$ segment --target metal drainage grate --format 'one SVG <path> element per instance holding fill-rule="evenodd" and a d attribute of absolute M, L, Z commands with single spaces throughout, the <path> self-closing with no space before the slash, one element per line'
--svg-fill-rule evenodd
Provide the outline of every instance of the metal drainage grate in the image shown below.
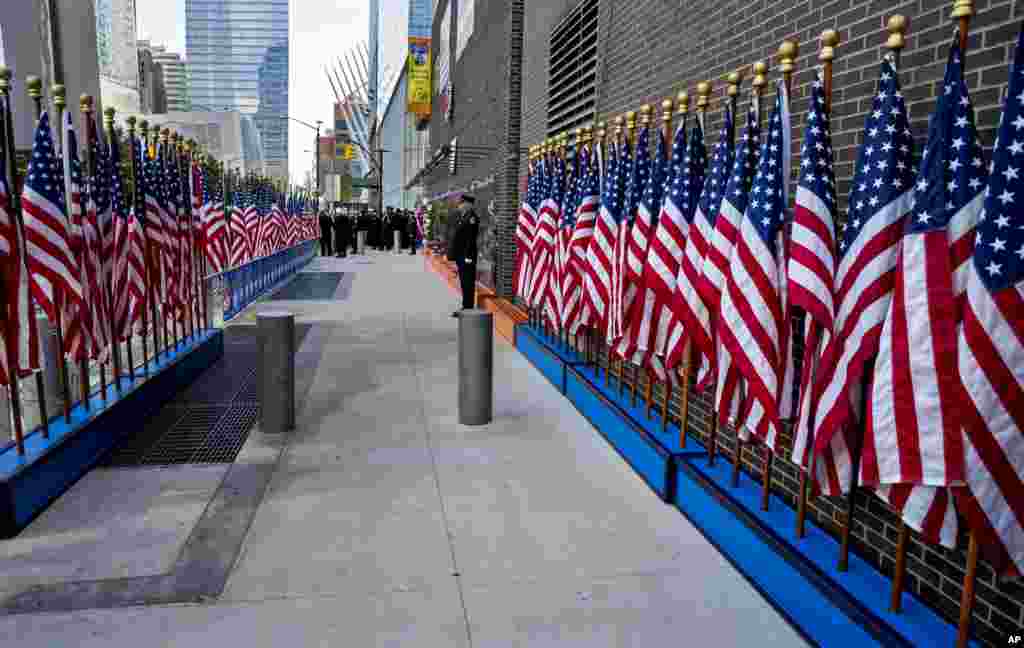
<path fill-rule="evenodd" d="M 258 372 L 253 372 L 248 378 L 242 389 L 238 392 L 234 398 L 235 402 L 259 403 L 260 399 L 260 384 Z"/>
<path fill-rule="evenodd" d="M 194 406 L 189 408 L 185 416 L 181 419 L 152 447 L 146 452 L 139 463 L 146 465 L 166 465 L 190 463 L 193 456 L 206 444 L 217 424 L 224 416 L 230 407 L 222 405 L 214 406 Z"/>
<path fill-rule="evenodd" d="M 184 407 L 168 405 L 163 408 L 154 416 L 145 422 L 139 430 L 128 435 L 126 440 L 114 449 L 103 461 L 103 465 L 113 467 L 138 465 L 149 449 L 157 444 L 164 435 L 186 416 L 188 409 Z"/>
<path fill-rule="evenodd" d="M 217 423 L 215 428 L 202 447 L 198 448 L 191 458 L 189 463 L 229 463 L 234 461 L 248 437 L 250 431 L 259 417 L 260 409 L 256 403 L 240 403 L 232 405 Z"/>

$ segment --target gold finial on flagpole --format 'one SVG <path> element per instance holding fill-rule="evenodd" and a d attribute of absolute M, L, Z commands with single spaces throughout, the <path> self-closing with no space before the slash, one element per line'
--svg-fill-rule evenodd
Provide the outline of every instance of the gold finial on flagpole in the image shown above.
<path fill-rule="evenodd" d="M 734 98 L 739 94 L 739 87 L 743 80 L 744 76 L 744 71 L 742 67 L 727 75 L 728 88 L 727 86 L 727 97 Z"/>
<path fill-rule="evenodd" d="M 52 87 L 52 93 L 54 96 L 54 104 L 58 112 L 61 112 L 66 106 L 66 87 L 62 84 L 54 84 Z"/>
<path fill-rule="evenodd" d="M 104 128 L 109 131 L 113 128 L 114 119 L 116 114 L 116 108 L 107 106 L 104 110 L 104 118 L 103 120 L 104 124 Z"/>
<path fill-rule="evenodd" d="M 42 95 L 42 81 L 38 76 L 32 75 L 26 76 L 26 85 L 27 95 L 34 100 L 40 98 Z"/>
<path fill-rule="evenodd" d="M 10 90 L 12 75 L 10 68 L 5 65 L 0 65 L 0 96 L 7 94 Z"/>
<path fill-rule="evenodd" d="M 661 115 L 661 121 L 664 123 L 669 123 L 672 118 L 672 111 L 673 103 L 671 99 L 664 99 L 661 103 L 662 114 Z"/>
<path fill-rule="evenodd" d="M 697 104 L 697 109 L 702 112 L 706 111 L 709 104 L 709 98 L 711 91 L 711 84 L 706 81 L 702 81 L 697 84 L 697 91 L 698 95 Z"/>
<path fill-rule="evenodd" d="M 630 111 L 626 113 L 625 131 L 627 140 L 627 145 L 632 142 L 637 126 L 637 113 L 634 111 Z"/>
<path fill-rule="evenodd" d="M 897 53 L 905 47 L 905 32 L 908 26 L 908 21 L 905 15 L 895 14 L 888 19 L 886 26 L 889 35 L 886 44 L 886 48 Z"/>
<path fill-rule="evenodd" d="M 82 94 L 80 97 L 80 108 L 81 112 L 87 114 L 91 114 L 93 111 L 94 100 L 92 96 L 87 94 Z"/>
<path fill-rule="evenodd" d="M 639 126 L 644 127 L 649 126 L 651 122 L 652 112 L 652 105 L 644 103 L 640 108 L 639 113 Z"/>
<path fill-rule="evenodd" d="M 614 118 L 614 127 L 615 129 L 613 139 L 615 143 L 618 143 L 620 137 L 623 131 L 625 118 L 621 115 Z"/>
<path fill-rule="evenodd" d="M 676 101 L 677 109 L 676 114 L 680 116 L 684 117 L 688 114 L 689 106 L 689 96 L 686 91 L 682 91 L 677 94 Z"/>
<path fill-rule="evenodd" d="M 785 75 L 793 72 L 795 65 L 795 60 L 799 54 L 799 46 L 795 41 L 787 39 L 782 42 L 779 48 L 777 55 L 780 63 L 780 71 Z"/>
<path fill-rule="evenodd" d="M 819 61 L 823 62 L 831 62 L 835 56 L 835 47 L 840 43 L 840 35 L 836 30 L 828 29 L 823 32 L 820 37 L 821 45 L 821 50 L 819 54 Z"/>
<path fill-rule="evenodd" d="M 974 15 L 973 0 L 954 0 L 951 17 L 956 18 L 969 18 Z"/>
<path fill-rule="evenodd" d="M 768 70 L 768 64 L 764 61 L 758 61 L 753 64 L 752 68 L 754 75 L 752 82 L 752 86 L 755 93 L 759 96 L 767 82 L 766 77 Z"/>

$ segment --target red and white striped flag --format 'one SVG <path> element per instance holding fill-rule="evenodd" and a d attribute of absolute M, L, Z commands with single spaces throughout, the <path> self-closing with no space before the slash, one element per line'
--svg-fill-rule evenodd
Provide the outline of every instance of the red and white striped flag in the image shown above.
<path fill-rule="evenodd" d="M 828 342 L 832 332 L 834 310 L 835 228 L 836 195 L 829 114 L 826 108 L 823 82 L 819 74 L 812 87 L 811 100 L 804 134 L 790 245 L 788 275 L 790 304 L 805 312 L 805 351 L 803 360 L 798 421 L 794 431 L 794 441 L 791 459 L 808 471 L 811 466 L 816 398 L 813 384 L 821 351 Z"/>
<path fill-rule="evenodd" d="M 71 227 L 65 214 L 65 200 L 62 193 L 63 171 L 54 152 L 48 114 L 43 112 L 36 128 L 31 158 L 22 195 L 22 210 L 25 240 L 26 263 L 29 274 L 29 286 L 36 304 L 44 310 L 51 322 L 56 323 L 62 303 L 79 304 L 82 300 L 82 286 L 80 282 L 77 257 L 72 247 Z M 66 118 L 70 124 L 70 112 Z"/>
<path fill-rule="evenodd" d="M 962 407 L 962 396 L 956 378 L 957 325 L 960 319 L 976 223 L 983 204 L 987 173 L 974 126 L 973 110 L 962 74 L 962 61 L 957 41 L 951 47 L 943 88 L 930 122 L 928 140 L 917 177 L 913 206 L 900 245 L 895 270 L 893 295 L 881 335 L 871 394 L 861 469 L 861 482 L 870 486 L 902 484 L 937 489 L 964 483 L 965 476 Z M 922 519 L 905 515 L 904 520 L 931 540 L 952 544 L 956 537 L 941 537 L 936 529 L 925 528 Z"/>
<path fill-rule="evenodd" d="M 732 169 L 721 203 L 710 245 L 704 259 L 702 289 L 706 302 L 712 313 L 720 312 L 721 295 L 726 285 L 730 262 L 741 222 L 748 203 L 750 190 L 756 170 L 759 135 L 759 109 L 756 99 L 751 102 L 744 131 L 736 147 Z M 736 423 L 739 413 L 740 400 L 739 388 L 741 384 L 740 374 L 733 364 L 731 356 L 719 338 L 716 324 L 715 336 L 716 364 L 717 374 L 716 379 L 715 408 L 721 424 Z M 746 427 L 737 429 L 742 438 L 748 436 Z"/>
<path fill-rule="evenodd" d="M 541 308 L 544 315 L 553 327 L 559 328 L 557 306 L 552 288 L 556 287 L 552 279 L 554 272 L 557 234 L 561 205 L 562 178 L 561 171 L 562 162 L 553 156 L 543 161 L 543 177 L 545 181 L 540 208 L 537 227 L 531 248 L 531 259 L 532 271 L 529 292 L 529 304 L 535 308 Z"/>
<path fill-rule="evenodd" d="M 671 379 L 664 369 L 663 357 L 671 316 L 670 303 L 674 294 L 679 265 L 689 227 L 688 217 L 690 201 L 690 179 L 695 172 L 703 176 L 703 167 L 698 167 L 698 140 L 703 141 L 696 126 L 689 153 L 685 120 L 677 126 L 673 139 L 670 166 L 656 227 L 651 238 L 642 274 L 643 306 L 637 326 L 637 348 L 648 354 L 650 366 L 662 381 Z"/>
<path fill-rule="evenodd" d="M 620 224 L 620 237 L 623 241 L 623 258 L 614 303 L 618 304 L 615 312 L 617 337 L 612 351 L 620 358 L 642 364 L 642 358 L 634 359 L 637 352 L 637 344 L 632 332 L 631 320 L 642 307 L 638 302 L 643 267 L 652 230 L 654 224 L 652 214 L 655 208 L 650 204 L 644 204 L 643 198 L 651 177 L 650 134 L 650 124 L 644 123 L 635 141 L 632 164 L 628 172 L 623 210 L 623 220 Z M 660 135 L 656 130 L 655 135 L 660 140 Z M 660 153 L 664 155 L 663 144 Z"/>
<path fill-rule="evenodd" d="M 531 250 L 536 231 L 539 204 L 541 200 L 540 193 L 540 163 L 532 164 L 528 169 L 527 190 L 518 215 L 516 233 L 516 257 L 513 281 L 515 294 L 529 304 L 529 286 L 531 282 L 532 255 Z"/>
<path fill-rule="evenodd" d="M 758 170 L 730 262 L 726 288 L 722 295 L 719 334 L 748 387 L 748 396 L 760 411 L 760 423 L 750 430 L 774 451 L 780 429 L 784 406 L 785 379 L 791 365 L 788 358 L 788 324 L 786 320 L 784 298 L 785 282 L 784 225 L 787 200 L 786 184 L 788 179 L 790 140 L 788 99 L 785 84 L 779 82 L 775 105 L 761 150 Z"/>
<path fill-rule="evenodd" d="M 862 386 L 878 348 L 878 342 L 885 316 L 890 304 L 898 244 L 911 203 L 914 172 L 912 167 L 913 139 L 893 57 L 889 55 L 881 63 L 878 86 L 871 111 L 866 117 L 863 141 L 859 149 L 847 216 L 838 243 L 838 255 L 834 285 L 833 334 L 819 358 L 815 389 L 816 407 L 813 440 L 815 457 L 812 463 L 812 483 L 828 495 L 839 495 L 848 489 L 852 478 L 853 452 L 863 431 L 863 414 L 860 410 Z"/>
<path fill-rule="evenodd" d="M 1009 576 L 1024 574 L 1024 454 L 1021 450 L 1024 440 L 1024 213 L 1016 203 L 1024 198 L 1024 182 L 1017 166 L 1024 147 L 1019 136 L 1024 120 L 1024 32 L 1019 37 L 995 149 L 982 218 L 977 227 L 973 258 L 969 261 L 964 316 L 958 340 L 958 367 L 966 396 L 957 416 L 965 427 L 966 481 L 971 497 L 961 497 L 962 508 L 985 553 L 995 565 Z"/>
<path fill-rule="evenodd" d="M 1 287 L 4 307 L 1 322 L 4 346 L 0 353 L 0 384 L 10 385 L 10 361 L 17 368 L 15 373 L 24 376 L 39 368 L 38 344 L 36 328 L 30 318 L 32 314 L 23 240 L 12 206 L 11 195 L 7 187 L 5 171 L 0 171 L 0 264 L 5 284 Z M 6 169 L 4 151 L 0 146 L 0 169 Z"/>
<path fill-rule="evenodd" d="M 590 315 L 584 295 L 584 289 L 586 274 L 586 254 L 592 238 L 600 197 L 600 183 L 597 166 L 592 160 L 588 148 L 580 152 L 581 158 L 578 171 L 579 177 L 575 222 L 566 252 L 565 269 L 566 275 L 563 281 L 563 321 L 570 334 L 577 335 L 580 327 L 588 325 L 590 321 Z"/>
<path fill-rule="evenodd" d="M 708 175 L 705 179 L 693 218 L 680 264 L 672 307 L 675 320 L 670 338 L 669 366 L 677 366 L 686 340 L 693 346 L 694 360 L 700 362 L 702 378 L 696 388 L 703 390 L 714 376 L 713 370 L 716 357 L 712 315 L 702 288 L 704 264 L 713 238 L 716 220 L 732 166 L 732 145 L 734 137 L 734 124 L 731 110 L 727 107 Z"/>
<path fill-rule="evenodd" d="M 607 333 L 612 309 L 611 300 L 615 282 L 614 272 L 615 246 L 619 236 L 619 221 L 624 191 L 625 143 L 620 143 L 617 152 L 614 141 L 609 148 L 609 156 L 600 205 L 586 259 L 587 274 L 585 280 L 587 307 L 591 315 L 591 322 L 601 333 Z"/>

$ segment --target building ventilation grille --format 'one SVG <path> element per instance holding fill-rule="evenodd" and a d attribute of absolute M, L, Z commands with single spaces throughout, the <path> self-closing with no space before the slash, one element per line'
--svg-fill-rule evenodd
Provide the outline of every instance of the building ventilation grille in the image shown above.
<path fill-rule="evenodd" d="M 588 124 L 594 119 L 596 99 L 597 73 L 598 0 L 583 0 L 552 29 L 549 43 L 548 76 L 547 131 L 549 136 Z"/>

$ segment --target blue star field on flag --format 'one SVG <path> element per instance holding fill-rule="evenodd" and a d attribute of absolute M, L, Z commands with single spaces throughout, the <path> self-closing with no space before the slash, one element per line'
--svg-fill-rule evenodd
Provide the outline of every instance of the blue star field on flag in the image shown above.
<path fill-rule="evenodd" d="M 825 109 L 823 82 L 819 76 L 812 85 L 811 102 L 806 119 L 811 123 L 806 130 L 807 135 L 803 144 L 801 154 L 801 166 L 798 181 L 799 185 L 814 194 L 834 213 L 835 205 L 835 183 L 832 159 L 830 122 L 828 113 Z"/>
<path fill-rule="evenodd" d="M 699 207 L 710 225 L 714 226 L 727 185 L 732 164 L 734 131 L 734 122 L 730 107 L 726 106 L 723 123 L 718 141 L 712 158 L 710 171 L 705 180 L 701 193 Z"/>
<path fill-rule="evenodd" d="M 63 190 L 63 174 L 54 149 L 48 115 L 43 111 L 36 129 L 31 158 L 28 168 L 26 182 L 37 194 L 49 203 L 52 209 L 64 213 L 65 205 Z M 79 167 L 78 172 L 80 177 L 81 171 Z"/>
<path fill-rule="evenodd" d="M 765 140 L 762 144 L 758 170 L 753 183 L 746 217 L 751 223 L 767 249 L 777 258 L 780 252 L 777 248 L 777 238 L 786 214 L 785 195 L 783 185 L 789 173 L 784 173 L 783 128 L 780 115 L 783 113 L 782 94 L 776 96 L 775 106 L 768 127 Z"/>

